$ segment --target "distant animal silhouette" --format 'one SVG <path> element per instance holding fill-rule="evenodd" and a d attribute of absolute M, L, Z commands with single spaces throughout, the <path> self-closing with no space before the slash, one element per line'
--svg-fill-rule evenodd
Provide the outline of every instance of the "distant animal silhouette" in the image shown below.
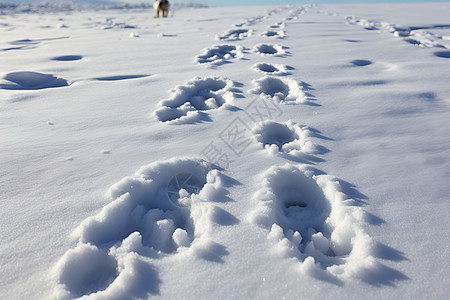
<path fill-rule="evenodd" d="M 155 14 L 154 18 L 159 18 L 160 16 L 160 11 L 162 16 L 163 17 L 165 18 L 168 17 L 169 7 L 169 1 L 167 0 L 154 0 L 153 9 L 154 7 Z"/>

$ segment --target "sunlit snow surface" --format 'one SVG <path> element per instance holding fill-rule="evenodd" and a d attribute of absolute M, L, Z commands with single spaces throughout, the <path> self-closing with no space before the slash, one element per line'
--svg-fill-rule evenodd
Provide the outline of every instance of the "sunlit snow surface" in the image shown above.
<path fill-rule="evenodd" d="M 450 4 L 444 3 L 427 4 L 286 6 L 223 8 L 172 7 L 169 19 L 154 19 L 151 6 L 97 8 L 69 5 L 35 5 L 28 8 L 0 6 L 0 217 L 0 299 L 69 299 L 83 297 L 90 299 L 300 299 L 342 299 L 445 298 L 448 294 L 449 263 L 450 125 Z"/>

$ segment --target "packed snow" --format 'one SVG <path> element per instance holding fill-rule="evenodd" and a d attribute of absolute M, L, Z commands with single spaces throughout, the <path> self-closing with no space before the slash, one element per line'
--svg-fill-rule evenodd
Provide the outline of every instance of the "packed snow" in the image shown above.
<path fill-rule="evenodd" d="M 320 5 L 232 7 L 173 6 L 167 19 L 154 19 L 151 5 L 92 6 L 69 4 L 0 5 L 0 199 L 3 207 L 0 213 L 0 299 L 329 299 L 445 299 L 449 295 L 450 257 L 450 165 L 450 23 L 450 3 Z"/>

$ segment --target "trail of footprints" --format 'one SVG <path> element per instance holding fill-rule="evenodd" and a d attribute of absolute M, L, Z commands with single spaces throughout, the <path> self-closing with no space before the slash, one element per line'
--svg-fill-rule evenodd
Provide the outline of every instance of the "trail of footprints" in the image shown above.
<path fill-rule="evenodd" d="M 351 15 L 349 16 L 345 16 L 345 19 L 348 24 L 361 26 L 368 30 L 372 30 L 380 32 L 386 32 L 404 40 L 406 42 L 413 45 L 425 48 L 436 48 L 442 50 L 434 52 L 434 56 L 441 58 L 450 58 L 450 43 L 447 43 L 450 39 L 449 35 L 434 33 L 429 30 L 449 29 L 449 24 L 438 24 L 427 26 L 401 26 L 385 22 L 374 21 L 360 18 L 356 16 Z M 335 17 L 338 14 L 324 13 Z"/>
<path fill-rule="evenodd" d="M 223 262 L 228 252 L 225 246 L 214 242 L 213 225 L 231 226 L 240 223 L 238 219 L 216 204 L 229 200 L 227 188 L 234 184 L 234 180 L 226 176 L 214 165 L 201 159 L 175 158 L 144 166 L 134 175 L 126 177 L 109 189 L 108 196 L 112 201 L 97 214 L 83 221 L 74 232 L 79 242 L 76 247 L 66 252 L 55 267 L 55 274 L 59 284 L 54 298 L 71 298 L 93 295 L 100 297 L 140 298 L 159 293 L 160 280 L 154 265 L 158 260 L 171 255 L 190 255 L 213 262 Z M 325 154 L 324 148 L 314 142 L 314 138 L 321 137 L 318 131 L 290 120 L 283 122 L 266 120 L 256 124 L 252 130 L 255 140 L 268 155 L 277 155 L 290 161 L 284 165 L 271 167 L 257 178 L 260 184 L 253 197 L 254 208 L 247 215 L 247 221 L 267 231 L 267 242 L 275 254 L 292 259 L 302 274 L 339 285 L 355 278 L 362 278 L 368 273 L 383 270 L 372 255 L 374 242 L 362 228 L 367 219 L 364 210 L 356 205 L 359 199 L 347 195 L 341 181 L 318 170 L 307 164 L 293 163 L 308 155 Z M 210 114 L 219 109 L 236 110 L 238 88 L 235 82 L 223 76 L 211 77 L 197 77 L 172 89 L 168 99 L 161 100 L 153 114 L 160 122 L 170 124 L 190 124 L 212 119 Z M 307 92 L 308 86 L 289 77 L 293 69 L 285 64 L 256 63 L 252 69 L 265 75 L 253 81 L 254 87 L 249 92 L 283 105 L 309 104 L 313 100 Z M 195 58 L 196 63 L 217 66 L 230 60 L 243 57 L 247 49 L 239 45 L 212 45 Z M 243 27 L 261 22 L 278 11 L 271 11 L 265 16 L 251 18 L 218 36 L 219 40 L 238 40 L 249 37 L 254 31 Z M 282 45 L 268 43 L 256 45 L 252 50 L 268 59 L 272 56 L 286 54 Z M 291 10 L 287 18 L 270 26 L 270 30 L 285 28 L 285 21 L 294 20 L 307 9 Z M 285 30 L 282 34 L 277 31 L 268 31 L 262 34 L 270 39 L 275 35 L 285 38 Z M 145 288 L 134 289 L 132 282 L 146 282 Z M 354 62 L 359 66 L 365 62 Z"/>

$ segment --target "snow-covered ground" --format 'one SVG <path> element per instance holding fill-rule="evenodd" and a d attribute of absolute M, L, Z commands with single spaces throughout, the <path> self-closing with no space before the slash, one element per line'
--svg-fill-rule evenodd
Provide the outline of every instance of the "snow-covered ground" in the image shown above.
<path fill-rule="evenodd" d="M 337 5 L 178 9 L 167 19 L 154 19 L 151 9 L 17 14 L 0 15 L 0 299 L 68 299 L 86 296 L 90 299 L 162 298 L 167 299 L 395 299 L 441 299 L 448 298 L 450 269 L 449 231 L 450 159 L 450 3 L 418 4 Z"/>

